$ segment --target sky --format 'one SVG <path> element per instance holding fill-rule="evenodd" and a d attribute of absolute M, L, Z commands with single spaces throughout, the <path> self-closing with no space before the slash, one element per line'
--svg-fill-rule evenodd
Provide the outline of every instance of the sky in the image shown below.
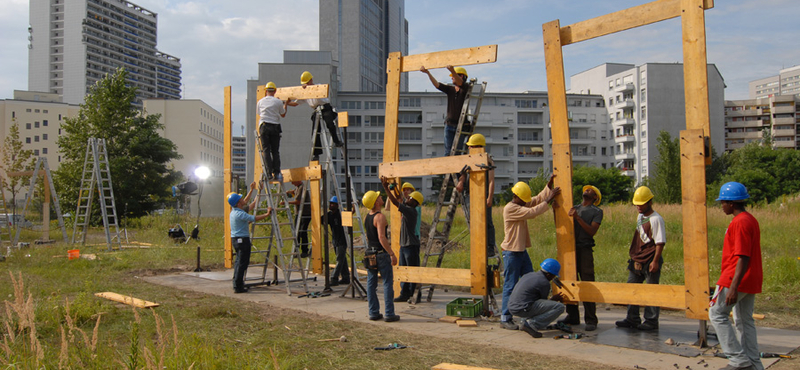
<path fill-rule="evenodd" d="M 235 128 L 243 124 L 245 115 L 246 81 L 257 77 L 259 62 L 282 63 L 283 50 L 317 50 L 319 43 L 319 7 L 318 0 L 271 1 L 257 0 L 133 0 L 136 4 L 158 14 L 158 50 L 182 59 L 183 98 L 202 100 L 222 113 L 224 86 L 232 86 L 232 117 Z M 498 45 L 497 63 L 468 66 L 469 75 L 488 82 L 488 90 L 496 92 L 546 91 L 546 76 L 541 25 L 557 19 L 564 26 L 649 2 L 644 0 L 597 1 L 593 0 L 545 1 L 541 0 L 406 0 L 404 13 L 409 25 L 409 55 L 494 44 Z M 714 8 L 706 11 L 707 62 L 716 64 L 726 83 L 725 100 L 747 99 L 749 81 L 777 74 L 779 70 L 800 64 L 800 8 L 795 0 L 716 0 Z M 681 21 L 677 18 L 564 47 L 565 74 L 568 86 L 570 76 L 607 62 L 635 64 L 682 62 Z M 0 5 L 0 99 L 13 98 L 13 90 L 27 90 L 27 31 L 29 16 L 29 0 L 1 0 Z M 410 72 L 410 91 L 431 91 L 432 87 L 426 76 L 419 72 Z M 441 69 L 431 71 L 440 81 L 449 81 L 447 71 Z"/>

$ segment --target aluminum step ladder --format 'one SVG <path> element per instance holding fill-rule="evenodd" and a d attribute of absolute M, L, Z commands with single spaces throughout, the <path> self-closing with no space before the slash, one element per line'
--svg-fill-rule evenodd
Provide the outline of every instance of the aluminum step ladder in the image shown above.
<path fill-rule="evenodd" d="M 38 157 L 31 176 L 29 189 L 25 201 L 20 222 L 15 221 L 16 227 L 15 236 L 12 245 L 15 246 L 18 244 L 21 230 L 22 220 L 27 211 L 28 206 L 33 198 L 37 179 L 40 168 L 44 171 L 46 183 L 44 186 L 48 188 L 54 205 L 54 209 L 57 216 L 58 224 L 61 229 L 64 242 L 67 243 L 68 239 L 64 222 L 56 191 L 54 186 L 51 172 L 46 157 Z M 49 228 L 49 224 L 44 226 Z"/>
<path fill-rule="evenodd" d="M 108 251 L 121 248 L 118 219 L 107 152 L 105 139 L 99 138 L 88 138 L 87 147 L 83 169 L 73 232 L 72 243 L 86 244 L 86 236 L 92 213 L 92 204 L 95 192 L 97 193 L 105 234 Z"/>

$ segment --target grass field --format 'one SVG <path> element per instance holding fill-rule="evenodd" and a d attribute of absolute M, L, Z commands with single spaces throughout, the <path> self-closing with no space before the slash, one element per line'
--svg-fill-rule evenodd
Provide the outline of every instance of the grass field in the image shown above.
<path fill-rule="evenodd" d="M 604 368 L 570 359 L 525 355 L 499 349 L 411 334 L 376 332 L 371 325 L 332 320 L 227 298 L 166 289 L 141 281 L 142 276 L 194 270 L 197 244 L 201 247 L 203 268 L 223 269 L 222 226 L 221 219 L 202 219 L 199 243 L 175 244 L 167 237 L 167 229 L 180 221 L 185 229 L 191 229 L 192 221 L 167 215 L 128 221 L 130 240 L 152 244 L 147 248 L 107 252 L 104 245 L 81 246 L 81 254 L 97 254 L 98 260 L 67 260 L 65 252 L 73 247 L 62 243 L 15 250 L 1 265 L 6 272 L 0 273 L 0 294 L 6 302 L 3 317 L 4 342 L 0 344 L 0 363 L 9 368 L 118 368 L 223 369 L 227 368 L 336 369 L 423 369 L 443 361 L 499 368 Z M 764 294 L 758 296 L 756 311 L 768 315 L 759 325 L 799 329 L 800 247 L 796 228 L 800 220 L 800 203 L 773 205 L 751 210 L 761 223 L 765 266 Z M 625 280 L 624 267 L 636 213 L 632 206 L 604 206 L 605 218 L 597 237 L 596 260 L 598 280 L 621 282 Z M 683 283 L 680 207 L 656 205 L 655 209 L 665 217 L 668 235 L 663 282 L 671 284 Z M 533 248 L 529 249 L 534 263 L 555 255 L 555 236 L 552 216 L 548 213 L 530 222 Z M 709 219 L 712 278 L 716 278 L 724 229 L 730 220 L 717 208 L 709 209 Z M 111 291 L 161 303 L 159 309 L 141 311 L 96 298 L 94 292 Z M 365 351 L 375 343 L 386 342 L 388 334 L 393 342 L 415 343 L 417 348 L 407 351 Z M 445 263 L 451 267 L 466 267 L 468 251 L 462 246 L 446 256 Z M 337 337 L 345 333 L 352 342 L 321 346 L 315 339 Z M 493 211 L 499 241 L 503 239 L 501 207 Z M 40 235 L 30 229 L 23 233 L 23 240 L 33 240 Z M 456 221 L 454 235 L 465 227 L 462 219 Z M 423 220 L 428 221 L 433 210 L 425 208 Z M 96 229 L 90 243 L 101 243 Z M 51 230 L 51 237 L 61 235 Z"/>

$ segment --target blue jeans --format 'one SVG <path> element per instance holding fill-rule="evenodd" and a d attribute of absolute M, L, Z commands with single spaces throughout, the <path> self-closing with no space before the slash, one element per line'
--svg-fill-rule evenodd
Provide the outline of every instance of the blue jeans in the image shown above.
<path fill-rule="evenodd" d="M 420 266 L 420 245 L 414 245 L 410 246 L 404 246 L 400 248 L 399 266 Z M 400 296 L 410 298 L 413 294 L 416 288 L 417 284 L 413 283 L 404 282 L 400 284 L 401 288 Z"/>
<path fill-rule="evenodd" d="M 642 283 L 646 281 L 649 284 L 659 284 L 661 269 L 663 266 L 663 258 L 659 258 L 659 270 L 653 273 L 649 272 L 649 263 L 644 264 L 643 269 L 640 274 L 633 271 L 633 262 L 629 262 L 629 275 L 627 283 Z M 657 324 L 658 322 L 660 311 L 660 307 L 656 307 L 646 306 L 644 310 L 644 321 Z M 640 313 L 640 309 L 638 305 L 628 305 L 626 320 L 637 325 L 641 322 Z"/>
<path fill-rule="evenodd" d="M 512 291 L 521 276 L 529 272 L 533 272 L 532 263 L 527 251 L 517 252 L 503 251 L 504 273 L 504 280 L 502 298 L 502 312 L 501 321 L 508 321 L 512 319 L 512 315 L 508 309 L 508 301 Z"/>
<path fill-rule="evenodd" d="M 391 262 L 391 258 L 388 253 L 378 253 L 377 258 L 378 270 L 368 270 L 367 283 L 367 292 L 369 315 L 371 317 L 376 317 L 380 315 L 380 304 L 377 295 L 378 273 L 383 279 L 385 313 L 385 317 L 395 316 L 393 300 L 394 299 L 393 284 L 393 271 Z"/>
<path fill-rule="evenodd" d="M 455 139 L 457 128 L 456 126 L 452 126 L 445 123 L 445 128 L 444 133 L 445 135 L 444 140 L 445 152 L 444 156 L 450 156 L 452 146 Z M 465 143 L 466 139 L 466 135 L 461 135 L 457 141 L 457 150 L 463 150 Z"/>
<path fill-rule="evenodd" d="M 537 330 L 542 330 L 544 329 L 565 311 L 565 305 L 559 302 L 546 299 L 540 299 L 533 302 L 529 303 L 525 310 L 515 311 L 514 315 L 527 319 L 530 326 Z"/>
<path fill-rule="evenodd" d="M 758 346 L 756 329 L 752 315 L 754 310 L 755 294 L 738 292 L 737 303 L 732 306 L 727 306 L 724 300 L 730 288 L 717 286 L 718 293 L 716 303 L 709 310 L 709 320 L 714 328 L 721 347 L 724 353 L 728 358 L 729 364 L 738 367 L 744 367 L 752 365 L 759 370 L 763 370 Z M 735 323 L 735 331 L 729 317 L 732 310 Z"/>

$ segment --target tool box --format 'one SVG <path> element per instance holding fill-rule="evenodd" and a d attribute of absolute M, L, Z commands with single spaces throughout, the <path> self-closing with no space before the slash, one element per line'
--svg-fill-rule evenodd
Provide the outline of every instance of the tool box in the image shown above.
<path fill-rule="evenodd" d="M 446 305 L 446 313 L 448 316 L 469 317 L 469 318 L 478 317 L 483 310 L 483 299 L 479 298 L 457 298 Z"/>

